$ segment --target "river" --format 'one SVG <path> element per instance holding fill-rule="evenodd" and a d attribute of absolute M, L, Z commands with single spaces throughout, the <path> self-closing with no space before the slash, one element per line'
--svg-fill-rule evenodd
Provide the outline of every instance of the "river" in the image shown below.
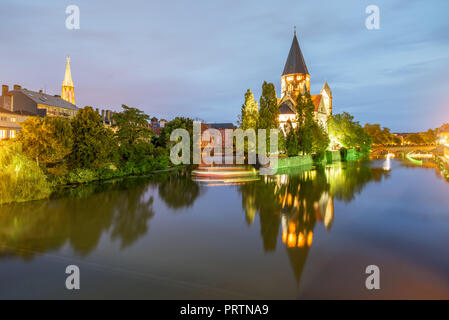
<path fill-rule="evenodd" d="M 391 160 L 391 170 L 384 170 L 384 160 L 338 163 L 322 167 L 287 171 L 248 182 L 225 184 L 195 183 L 187 170 L 60 190 L 50 200 L 0 206 L 0 298 L 60 298 L 64 299 L 99 298 L 178 299 L 308 299 L 449 298 L 449 184 L 434 168 Z M 67 265 L 77 265 L 80 270 L 80 290 L 67 290 L 65 286 Z M 380 290 L 368 290 L 365 285 L 368 265 L 376 265 L 380 272 Z"/>

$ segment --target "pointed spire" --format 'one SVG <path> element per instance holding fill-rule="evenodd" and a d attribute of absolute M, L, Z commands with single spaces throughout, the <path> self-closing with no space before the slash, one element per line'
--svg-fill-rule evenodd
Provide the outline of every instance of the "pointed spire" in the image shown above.
<path fill-rule="evenodd" d="M 294 28 L 294 35 L 292 43 L 287 60 L 285 65 L 284 70 L 282 75 L 293 74 L 299 74 L 297 73 L 305 74 L 309 74 L 308 70 L 303 57 L 296 35 L 296 25 Z"/>
<path fill-rule="evenodd" d="M 326 80 L 320 92 L 325 91 L 327 91 L 330 97 L 331 95 L 332 97 L 332 92 L 327 82 Z"/>
<path fill-rule="evenodd" d="M 65 75 L 63 83 L 63 86 L 69 86 L 74 87 L 71 75 L 70 62 L 70 58 L 71 57 L 67 56 L 67 62 L 66 66 Z"/>
<path fill-rule="evenodd" d="M 75 104 L 74 91 L 74 86 L 71 75 L 70 64 L 70 58 L 71 57 L 67 56 L 67 61 L 64 80 L 63 80 L 61 92 L 61 98 L 73 104 Z"/>

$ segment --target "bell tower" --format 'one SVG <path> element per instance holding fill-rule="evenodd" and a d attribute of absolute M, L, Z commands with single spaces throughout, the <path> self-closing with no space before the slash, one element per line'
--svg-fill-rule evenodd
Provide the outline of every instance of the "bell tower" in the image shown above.
<path fill-rule="evenodd" d="M 303 94 L 305 90 L 310 91 L 310 76 L 296 36 L 296 27 L 295 27 L 293 40 L 281 78 L 281 95 L 282 97 L 286 94 L 290 95 L 293 100 L 297 100 L 296 99 L 300 91 Z"/>
<path fill-rule="evenodd" d="M 74 86 L 71 75 L 70 64 L 70 58 L 71 57 L 67 56 L 67 61 L 64 79 L 62 83 L 61 98 L 73 104 L 75 104 L 74 90 Z"/>

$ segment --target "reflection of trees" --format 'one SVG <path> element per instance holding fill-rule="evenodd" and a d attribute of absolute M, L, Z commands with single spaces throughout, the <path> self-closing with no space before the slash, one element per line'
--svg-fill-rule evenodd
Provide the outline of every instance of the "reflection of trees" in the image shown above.
<path fill-rule="evenodd" d="M 364 186 L 371 181 L 379 181 L 389 174 L 381 169 L 375 169 L 356 162 L 347 162 L 325 167 L 307 168 L 296 170 L 288 170 L 273 176 L 267 176 L 263 180 L 240 186 L 240 191 L 242 195 L 242 205 L 245 211 L 247 223 L 251 225 L 258 212 L 261 226 L 261 234 L 266 252 L 275 250 L 280 224 L 282 228 L 282 241 L 286 248 L 291 265 L 298 283 L 310 248 L 312 244 L 314 231 L 317 222 L 323 223 L 326 229 L 330 230 L 334 217 L 334 197 L 348 202 L 354 199 L 355 193 L 360 193 Z"/>
<path fill-rule="evenodd" d="M 159 188 L 158 186 L 159 195 L 170 208 L 175 209 L 179 209 L 183 207 L 188 207 L 192 205 L 200 193 L 200 189 L 197 183 L 191 179 L 191 178 L 186 172 L 182 171 L 177 174 L 171 174 L 164 177 L 159 180 Z"/>
<path fill-rule="evenodd" d="M 371 181 L 380 182 L 383 177 L 388 177 L 388 172 L 380 168 L 370 168 L 366 163 L 350 162 L 344 162 L 342 163 L 338 163 L 326 168 L 325 171 L 327 179 L 330 185 L 330 191 L 333 196 L 340 200 L 344 200 L 345 202 L 349 202 L 353 200 L 355 195 L 360 193 L 366 184 Z"/>
<path fill-rule="evenodd" d="M 123 248 L 131 244 L 141 236 L 146 234 L 147 230 L 147 220 L 153 216 L 154 214 L 152 206 L 153 204 L 153 196 L 146 200 L 145 197 L 134 189 L 126 189 L 118 194 L 117 199 L 117 205 L 115 208 L 115 212 L 111 236 L 112 239 L 120 239 L 122 248 Z"/>
<path fill-rule="evenodd" d="M 147 199 L 144 195 L 147 188 L 146 182 L 138 179 L 98 185 L 90 185 L 63 191 L 64 197 L 47 201 L 31 202 L 1 207 L 0 224 L 0 251 L 7 255 L 17 255 L 27 259 L 31 258 L 36 254 L 59 248 L 68 242 L 77 254 L 86 255 L 95 249 L 102 234 L 111 228 L 111 239 L 120 239 L 122 248 L 131 244 L 139 237 L 147 232 L 147 220 L 153 216 L 152 198 Z M 78 195 L 89 195 L 88 197 Z"/>
<path fill-rule="evenodd" d="M 0 256 L 19 256 L 29 260 L 37 253 L 43 253 L 49 250 L 55 250 L 66 244 L 70 245 L 77 254 L 86 255 L 96 248 L 103 233 L 110 232 L 111 239 L 120 241 L 121 249 L 131 245 L 140 237 L 146 234 L 148 230 L 148 220 L 154 216 L 153 203 L 153 198 L 145 194 L 149 185 L 158 185 L 161 199 L 171 208 L 179 208 L 192 205 L 200 193 L 198 185 L 190 179 L 184 170 L 174 172 L 168 172 L 144 178 L 138 178 L 113 181 L 106 183 L 92 184 L 71 188 L 61 189 L 53 195 L 51 200 L 0 206 Z"/>
<path fill-rule="evenodd" d="M 245 209 L 246 215 L 246 221 L 251 225 L 257 212 L 259 213 L 262 237 L 265 251 L 274 251 L 276 247 L 277 238 L 279 230 L 280 220 L 280 215 L 275 213 L 279 211 L 280 206 L 276 199 L 276 186 L 271 183 L 265 183 L 261 181 L 256 181 L 258 182 L 244 184 L 239 187 L 239 189 L 242 194 L 242 204 Z"/>

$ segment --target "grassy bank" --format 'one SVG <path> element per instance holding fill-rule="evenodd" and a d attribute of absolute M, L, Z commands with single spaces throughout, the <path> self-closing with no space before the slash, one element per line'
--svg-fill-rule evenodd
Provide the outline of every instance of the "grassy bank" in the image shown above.
<path fill-rule="evenodd" d="M 84 168 L 70 169 L 62 164 L 48 168 L 43 168 L 34 160 L 23 153 L 21 144 L 15 143 L 6 143 L 1 145 L 0 150 L 0 204 L 38 200 L 49 198 L 52 193 L 56 188 L 66 186 L 74 186 L 94 182 L 98 182 L 135 176 L 143 176 L 167 170 L 174 169 L 171 164 L 167 156 L 163 155 L 154 158 L 150 158 L 145 161 L 138 164 L 129 162 L 117 167 L 111 163 L 106 165 L 102 168 L 97 170 Z"/>
<path fill-rule="evenodd" d="M 288 168 L 295 168 L 305 166 L 309 166 L 313 164 L 325 165 L 333 162 L 342 161 L 355 161 L 360 159 L 364 157 L 364 154 L 354 149 L 343 149 L 339 151 L 328 151 L 321 157 L 317 157 L 315 158 L 310 155 L 306 155 L 290 157 L 278 158 L 278 169 L 280 170 Z"/>

